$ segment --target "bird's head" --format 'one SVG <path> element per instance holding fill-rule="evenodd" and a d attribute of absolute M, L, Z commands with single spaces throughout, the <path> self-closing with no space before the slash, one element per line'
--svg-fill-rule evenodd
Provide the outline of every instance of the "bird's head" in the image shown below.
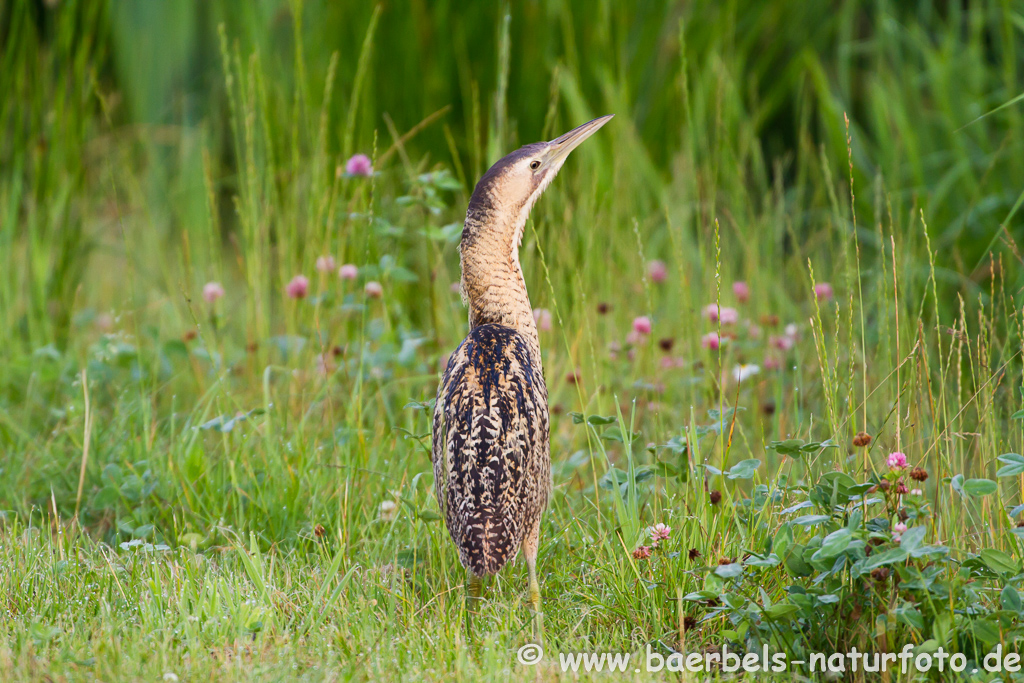
<path fill-rule="evenodd" d="M 535 202 L 548 186 L 573 150 L 611 119 L 614 115 L 607 115 L 588 122 L 550 141 L 528 144 L 500 159 L 479 180 L 470 200 L 463 238 L 464 243 L 478 237 L 480 231 L 495 230 L 499 233 L 491 236 L 509 238 L 513 249 L 518 247 L 526 220 Z"/>

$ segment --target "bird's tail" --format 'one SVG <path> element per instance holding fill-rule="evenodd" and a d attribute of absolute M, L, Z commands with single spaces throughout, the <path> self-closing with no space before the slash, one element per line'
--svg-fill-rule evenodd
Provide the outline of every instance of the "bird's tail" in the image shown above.
<path fill-rule="evenodd" d="M 458 548 L 462 564 L 475 575 L 484 576 L 496 574 L 513 558 L 519 547 L 521 540 L 521 530 L 514 520 L 497 512 L 480 511 L 473 514 L 464 528 L 461 538 L 454 539 Z"/>

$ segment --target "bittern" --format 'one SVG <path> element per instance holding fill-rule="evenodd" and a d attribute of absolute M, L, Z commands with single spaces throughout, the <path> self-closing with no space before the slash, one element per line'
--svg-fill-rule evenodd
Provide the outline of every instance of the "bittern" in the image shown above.
<path fill-rule="evenodd" d="M 540 592 L 536 566 L 541 518 L 550 497 L 549 416 L 537 328 L 517 253 L 530 210 L 564 164 L 569 154 L 613 117 L 605 115 L 550 141 L 529 144 L 497 161 L 480 179 L 470 199 L 460 243 L 461 295 L 469 311 L 469 333 L 449 359 L 438 389 L 433 419 L 433 462 L 436 496 L 463 566 L 467 569 L 470 610 L 482 591 L 483 577 L 496 574 L 521 548 L 529 572 L 529 595 L 538 635 L 541 627 Z"/>

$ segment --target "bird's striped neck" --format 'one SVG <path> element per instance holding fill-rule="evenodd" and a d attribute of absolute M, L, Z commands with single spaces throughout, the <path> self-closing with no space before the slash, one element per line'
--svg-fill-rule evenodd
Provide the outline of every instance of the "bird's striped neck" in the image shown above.
<path fill-rule="evenodd" d="M 469 309 L 469 321 L 470 329 L 487 324 L 499 324 L 513 329 L 523 335 L 539 366 L 540 352 L 537 328 L 519 260 L 518 249 L 523 227 L 510 220 L 508 225 L 496 224 L 486 212 L 474 211 L 471 205 L 460 245 L 460 257 L 462 274 L 461 285 L 462 296 Z M 505 215 L 517 216 L 518 212 Z"/>

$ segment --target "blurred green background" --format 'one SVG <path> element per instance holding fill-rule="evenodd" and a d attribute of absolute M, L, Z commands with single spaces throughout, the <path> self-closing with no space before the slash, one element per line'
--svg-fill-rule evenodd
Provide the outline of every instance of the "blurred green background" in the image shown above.
<path fill-rule="evenodd" d="M 0 119 L 5 133 L 0 143 L 1 250 L 16 255 L 27 240 L 35 243 L 34 262 L 6 269 L 0 298 L 8 325 L 31 337 L 24 314 L 48 310 L 58 328 L 67 327 L 73 296 L 104 240 L 102 223 L 118 215 L 138 251 L 179 248 L 182 233 L 191 233 L 193 247 L 213 230 L 226 242 L 239 226 L 231 198 L 238 193 L 245 123 L 231 120 L 231 96 L 257 107 L 256 159 L 275 159 L 280 169 L 318 149 L 331 166 L 356 151 L 381 153 L 424 120 L 428 122 L 405 142 L 400 157 L 420 169 L 451 167 L 466 191 L 491 161 L 519 144 L 551 136 L 594 115 L 617 113 L 614 151 L 597 170 L 601 190 L 628 191 L 629 201 L 611 202 L 612 223 L 631 233 L 633 219 L 664 218 L 644 226 L 651 245 L 665 241 L 666 221 L 678 220 L 694 232 L 707 231 L 714 218 L 734 218 L 740 232 L 763 229 L 740 215 L 768 220 L 780 204 L 801 209 L 785 217 L 784 251 L 828 229 L 850 232 L 845 187 L 849 173 L 845 113 L 848 117 L 858 220 L 865 249 L 878 249 L 879 222 L 888 230 L 920 236 L 920 210 L 926 219 L 946 301 L 985 293 L 994 255 L 1015 261 L 1024 160 L 1020 104 L 1004 106 L 1020 94 L 1024 3 L 1010 0 L 967 2 L 806 1 L 644 2 L 541 0 L 508 4 L 485 2 L 97 2 L 5 0 L 0 6 Z M 125 221 L 137 200 L 145 203 L 145 221 Z M 211 213 L 204 173 L 217 189 L 217 213 Z M 296 166 L 267 181 L 284 188 Z M 224 55 L 238 67 L 230 91 Z M 130 173 L 130 181 L 111 177 L 112 167 Z M 100 259 L 99 282 L 111 273 Z"/>

